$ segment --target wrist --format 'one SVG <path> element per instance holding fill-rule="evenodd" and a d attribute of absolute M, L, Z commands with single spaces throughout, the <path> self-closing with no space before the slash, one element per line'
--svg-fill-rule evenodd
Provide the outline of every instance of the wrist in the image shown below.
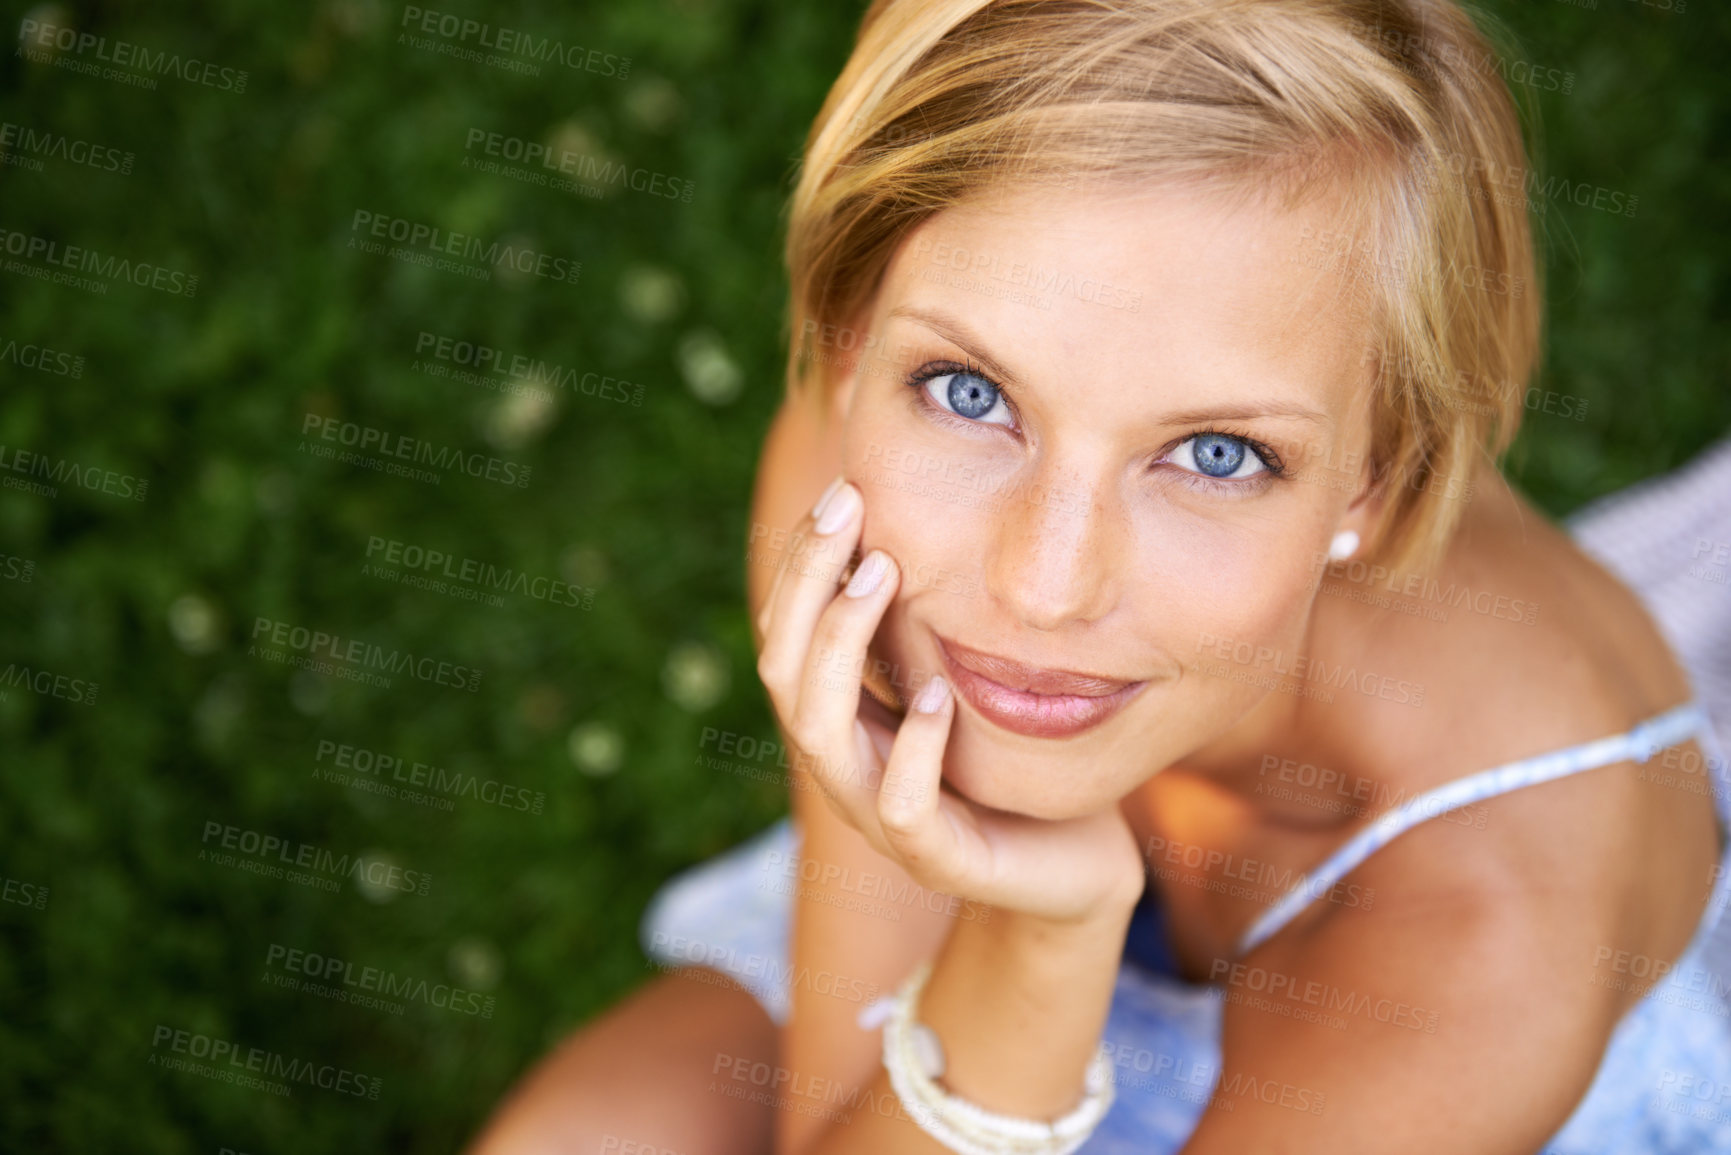
<path fill-rule="evenodd" d="M 929 1028 L 918 1022 L 919 994 L 932 969 L 929 963 L 922 963 L 899 991 L 896 1006 L 884 1029 L 883 1062 L 889 1080 L 912 1122 L 949 1149 L 969 1155 L 999 1155 L 1003 1152 L 1023 1152 L 1027 1155 L 1070 1155 L 1084 1144 L 1112 1106 L 1115 1095 L 1111 1062 L 1104 1048 L 1097 1049 L 1089 1061 L 1082 1095 L 1072 1108 L 1060 1114 L 1035 1117 L 992 1111 L 954 1093 L 937 1081 L 947 1072 L 942 1047 Z"/>
<path fill-rule="evenodd" d="M 920 1020 L 934 1031 L 948 1059 L 943 1081 L 950 1091 L 986 1109 L 1031 1118 L 1056 1118 L 1073 1108 L 1082 1096 L 1085 1071 L 1099 1044 L 1111 1003 L 1133 900 L 1103 906 L 1084 917 L 1059 920 L 1018 911 L 996 910 L 990 920 L 957 922 L 939 954 L 922 999 Z"/>
<path fill-rule="evenodd" d="M 1090 956 L 1103 951 L 1114 956 L 1120 953 L 1139 895 L 1119 896 L 1073 916 L 1059 917 L 1000 907 L 991 908 L 989 918 L 956 924 L 953 934 L 991 944 L 995 950 L 1030 956 L 1051 955 L 1056 960 Z"/>

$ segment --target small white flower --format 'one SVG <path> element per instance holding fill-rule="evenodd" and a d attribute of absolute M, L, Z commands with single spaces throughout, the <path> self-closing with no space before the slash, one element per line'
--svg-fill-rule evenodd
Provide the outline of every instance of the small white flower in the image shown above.
<path fill-rule="evenodd" d="M 484 434 L 494 446 L 508 450 L 520 448 L 536 437 L 552 423 L 557 413 L 557 399 L 552 392 L 540 389 L 526 389 L 505 396 L 496 403 L 488 414 Z"/>
<path fill-rule="evenodd" d="M 685 335 L 681 340 L 678 351 L 679 365 L 688 387 L 694 395 L 707 404 L 719 406 L 731 403 L 739 394 L 743 381 L 743 373 L 727 352 L 719 336 L 708 330 L 696 330 Z"/>
<path fill-rule="evenodd" d="M 623 739 L 612 726 L 601 722 L 588 722 L 574 727 L 569 734 L 567 744 L 569 754 L 580 770 L 591 776 L 600 777 L 614 773 L 622 762 L 624 750 Z"/>
<path fill-rule="evenodd" d="M 677 89 L 663 77 L 641 76 L 632 81 L 623 102 L 625 116 L 639 127 L 652 132 L 663 132 L 672 126 L 683 112 L 683 104 Z"/>
<path fill-rule="evenodd" d="M 72 27 L 72 15 L 60 4 L 40 4 L 23 15 L 20 21 L 19 48 L 56 57 L 60 54 L 58 36 L 47 33 L 48 28 L 55 30 Z M 39 30 L 26 36 L 21 30 L 29 27 Z"/>
<path fill-rule="evenodd" d="M 572 584 L 587 589 L 596 589 L 606 584 L 610 569 L 606 555 L 596 547 L 586 544 L 576 544 L 565 548 L 560 557 L 561 574 Z"/>
<path fill-rule="evenodd" d="M 473 936 L 454 942 L 448 953 L 447 966 L 452 977 L 466 987 L 479 991 L 488 991 L 496 986 L 503 964 L 499 951 L 488 941 Z"/>
<path fill-rule="evenodd" d="M 626 314 L 633 320 L 642 324 L 651 324 L 667 320 L 677 314 L 683 304 L 685 296 L 684 285 L 677 273 L 657 267 L 645 265 L 635 265 L 626 269 L 620 281 L 621 305 Z"/>
<path fill-rule="evenodd" d="M 726 695 L 730 681 L 729 670 L 725 657 L 714 647 L 701 643 L 683 643 L 673 648 L 664 666 L 662 676 L 664 689 L 670 699 L 693 714 L 714 706 Z"/>
<path fill-rule="evenodd" d="M 391 855 L 377 850 L 370 850 L 362 853 L 361 858 L 366 864 L 364 868 L 353 872 L 357 891 L 364 897 L 376 904 L 385 904 L 395 901 L 401 892 L 398 888 L 388 885 L 388 879 L 394 872 L 401 878 L 401 872 L 392 870 L 400 865 Z M 376 863 L 383 865 L 384 869 L 376 871 L 370 868 Z"/>
<path fill-rule="evenodd" d="M 207 600 L 195 594 L 185 594 L 175 600 L 169 608 L 168 617 L 169 628 L 178 645 L 189 654 L 204 654 L 214 651 L 220 643 L 220 618 L 214 606 Z"/>

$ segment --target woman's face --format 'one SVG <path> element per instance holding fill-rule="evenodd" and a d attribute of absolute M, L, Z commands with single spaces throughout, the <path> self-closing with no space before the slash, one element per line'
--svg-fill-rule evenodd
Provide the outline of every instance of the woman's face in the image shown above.
<path fill-rule="evenodd" d="M 1302 653 L 1319 561 L 1337 530 L 1368 531 L 1374 504 L 1361 498 L 1370 433 L 1370 332 L 1347 276 L 1312 256 L 1331 227 L 1325 200 L 1291 213 L 1254 203 L 1236 207 L 1194 191 L 1144 187 L 1130 191 L 1000 193 L 939 213 L 903 240 L 862 323 L 869 350 L 841 387 L 847 476 L 864 492 L 863 550 L 880 546 L 901 564 L 901 586 L 873 646 L 880 677 L 905 699 L 936 672 L 955 685 L 959 702 L 943 773 L 955 790 L 986 806 L 1053 819 L 1113 805 L 1155 772 L 1227 735 L 1266 696 L 1275 654 Z M 1291 705 L 1276 696 L 1257 717 Z"/>

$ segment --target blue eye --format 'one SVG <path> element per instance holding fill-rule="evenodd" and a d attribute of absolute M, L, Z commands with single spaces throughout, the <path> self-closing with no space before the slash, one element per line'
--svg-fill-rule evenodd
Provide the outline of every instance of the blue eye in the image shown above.
<path fill-rule="evenodd" d="M 925 379 L 924 388 L 927 396 L 940 408 L 969 420 L 985 423 L 1007 425 L 1012 423 L 1009 410 L 998 387 L 990 381 L 976 374 L 964 371 L 939 374 Z"/>
<path fill-rule="evenodd" d="M 1231 480 L 1248 479 L 1270 470 L 1244 439 L 1217 433 L 1201 433 L 1187 439 L 1173 451 L 1170 460 L 1182 468 L 1209 478 Z"/>

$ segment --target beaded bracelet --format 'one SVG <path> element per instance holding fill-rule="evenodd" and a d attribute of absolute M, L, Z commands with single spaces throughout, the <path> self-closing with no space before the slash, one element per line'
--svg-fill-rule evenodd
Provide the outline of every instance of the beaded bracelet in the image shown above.
<path fill-rule="evenodd" d="M 1092 1134 L 1111 1106 L 1115 1092 L 1113 1071 L 1103 1046 L 1092 1057 L 1085 1076 L 1085 1094 L 1079 1106 L 1053 1122 L 1012 1117 L 989 1112 L 940 1088 L 934 1080 L 944 1071 L 943 1051 L 933 1031 L 914 1020 L 919 995 L 932 969 L 928 961 L 917 968 L 894 996 L 892 1011 L 883 1029 L 883 1062 L 894 1089 L 906 1112 L 924 1132 L 960 1155 L 1070 1155 Z"/>

